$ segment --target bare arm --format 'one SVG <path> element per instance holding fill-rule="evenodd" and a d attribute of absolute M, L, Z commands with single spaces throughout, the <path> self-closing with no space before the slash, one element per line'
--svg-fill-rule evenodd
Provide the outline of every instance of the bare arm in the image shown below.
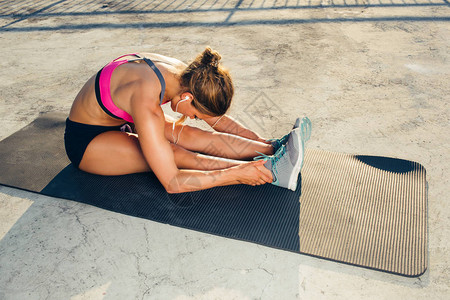
<path fill-rule="evenodd" d="M 272 181 L 270 171 L 261 165 L 265 162 L 263 161 L 250 162 L 243 165 L 232 167 L 227 169 L 210 171 L 190 170 L 179 170 L 176 165 L 172 148 L 164 135 L 164 128 L 165 124 L 164 113 L 157 103 L 157 98 L 152 101 L 139 96 L 132 99 L 131 106 L 132 113 L 136 128 L 139 133 L 139 141 L 144 155 L 150 167 L 168 193 L 177 193 L 200 190 L 218 186 L 222 186 L 236 184 L 244 184 L 257 185 Z"/>
<path fill-rule="evenodd" d="M 264 142 L 267 140 L 261 137 L 253 131 L 247 128 L 242 124 L 228 115 L 224 115 L 220 117 L 212 117 L 203 120 L 211 126 L 217 131 L 236 135 L 253 140 Z"/>

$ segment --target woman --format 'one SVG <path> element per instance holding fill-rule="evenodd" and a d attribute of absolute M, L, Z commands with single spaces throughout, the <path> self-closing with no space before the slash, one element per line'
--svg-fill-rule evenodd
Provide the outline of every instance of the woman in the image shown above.
<path fill-rule="evenodd" d="M 176 193 L 192 191 L 233 184 L 261 185 L 272 181 L 272 171 L 264 165 L 267 160 L 273 159 L 274 145 L 286 143 L 280 140 L 270 143 L 236 122 L 225 114 L 230 106 L 234 90 L 229 72 L 221 66 L 219 53 L 207 47 L 191 64 L 187 65 L 176 59 L 156 54 L 133 54 L 122 56 L 108 64 L 94 76 L 89 79 L 76 97 L 66 122 L 65 143 L 67 154 L 74 165 L 86 172 L 102 175 L 117 175 L 153 171 L 168 193 Z M 169 102 L 173 111 L 182 113 L 185 117 L 203 119 L 218 132 L 210 132 L 184 125 L 164 115 L 160 105 Z M 134 124 L 136 134 L 123 132 L 126 122 Z M 254 158 L 256 152 L 262 153 L 264 159 L 255 161 L 243 161 Z"/>

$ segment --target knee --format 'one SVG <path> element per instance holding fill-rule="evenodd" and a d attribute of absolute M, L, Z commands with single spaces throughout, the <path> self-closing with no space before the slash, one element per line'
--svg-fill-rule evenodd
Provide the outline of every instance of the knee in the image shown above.
<path fill-rule="evenodd" d="M 172 149 L 172 150 L 174 153 L 179 152 L 180 148 L 181 147 L 175 144 L 171 143 L 170 144 L 170 145 Z"/>
<path fill-rule="evenodd" d="M 190 125 L 179 124 L 175 125 L 175 128 L 173 129 L 173 122 L 166 122 L 165 131 L 165 135 L 167 140 L 171 141 L 172 143 L 176 141 L 179 142 L 176 144 L 190 145 L 198 143 L 201 138 L 208 132 L 196 127 L 188 126 Z"/>
<path fill-rule="evenodd" d="M 171 143 L 170 143 L 174 156 L 175 161 L 177 164 L 177 165 L 181 163 L 185 163 L 186 161 L 189 157 L 189 151 L 181 146 Z"/>
<path fill-rule="evenodd" d="M 197 144 L 201 141 L 202 141 L 205 136 L 208 132 L 199 128 L 186 125 L 185 126 L 180 136 L 180 143 L 185 143 L 188 145 Z"/>
<path fill-rule="evenodd" d="M 174 130 L 173 133 L 171 128 L 170 135 L 171 141 L 174 140 L 173 142 L 177 141 L 177 144 L 182 144 L 186 145 L 186 143 L 189 144 L 193 141 L 194 141 L 196 136 L 198 137 L 198 129 L 194 127 L 192 127 L 188 125 L 184 125 L 180 124 L 181 125 L 176 125 Z"/>
<path fill-rule="evenodd" d="M 176 144 L 170 143 L 170 145 L 175 156 L 177 156 L 185 153 L 187 150 L 181 146 Z"/>
<path fill-rule="evenodd" d="M 189 130 L 187 125 L 179 124 L 175 124 L 175 127 L 174 125 L 175 121 L 171 122 L 166 122 L 164 133 L 167 140 L 173 143 L 177 140 L 179 140 L 180 134 L 180 133 L 184 135 Z"/>

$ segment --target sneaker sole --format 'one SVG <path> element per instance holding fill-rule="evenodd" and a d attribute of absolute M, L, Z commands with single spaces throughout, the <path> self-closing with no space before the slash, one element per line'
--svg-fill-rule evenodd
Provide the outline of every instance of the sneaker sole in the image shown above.
<path fill-rule="evenodd" d="M 291 173 L 289 180 L 288 188 L 293 191 L 295 191 L 297 186 L 297 181 L 301 168 L 304 158 L 304 146 L 300 132 L 297 136 L 299 148 L 298 158 Z"/>
<path fill-rule="evenodd" d="M 292 172 L 289 180 L 289 184 L 288 188 L 295 191 L 297 186 L 297 180 L 304 161 L 304 153 L 305 145 L 306 141 L 310 139 L 311 133 L 311 121 L 306 116 L 300 120 L 298 117 L 295 125 L 299 125 L 300 129 L 299 128 L 298 142 L 300 148 L 299 151 L 299 158 L 302 157 L 296 163 Z"/>

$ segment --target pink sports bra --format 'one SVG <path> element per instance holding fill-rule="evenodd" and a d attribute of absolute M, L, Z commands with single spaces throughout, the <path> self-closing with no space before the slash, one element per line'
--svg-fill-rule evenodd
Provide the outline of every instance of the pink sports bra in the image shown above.
<path fill-rule="evenodd" d="M 144 57 L 140 57 L 138 54 L 134 53 L 132 54 L 128 54 L 121 56 L 109 63 L 98 72 L 96 78 L 95 83 L 95 87 L 96 97 L 97 101 L 103 110 L 109 115 L 115 118 L 120 119 L 133 123 L 133 119 L 131 115 L 125 111 L 117 107 L 114 103 L 111 97 L 110 87 L 111 77 L 113 72 L 115 68 L 123 64 L 134 60 L 127 60 L 129 59 L 120 60 L 118 59 L 128 56 L 135 56 L 139 59 L 144 60 L 153 70 L 157 76 L 160 82 L 161 86 L 160 101 L 160 105 L 164 104 L 163 102 L 165 87 L 165 82 L 163 77 L 160 71 L 156 66 L 150 59 Z"/>

